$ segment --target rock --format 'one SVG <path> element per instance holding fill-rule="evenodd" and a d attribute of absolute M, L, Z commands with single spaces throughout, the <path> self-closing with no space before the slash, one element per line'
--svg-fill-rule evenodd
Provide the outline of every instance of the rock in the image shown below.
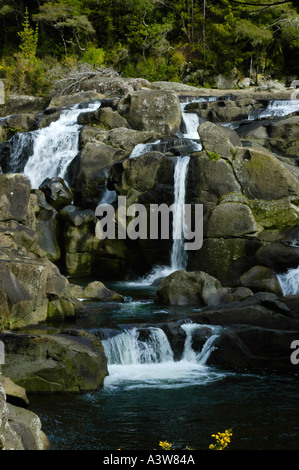
<path fill-rule="evenodd" d="M 106 183 L 110 167 L 116 162 L 123 160 L 125 157 L 125 151 L 119 148 L 115 148 L 110 145 L 107 145 L 101 142 L 92 141 L 87 143 L 74 163 L 78 166 L 75 171 L 76 175 L 74 179 L 71 183 L 73 188 L 76 204 L 84 208 L 95 208 L 98 204 L 106 188 Z"/>
<path fill-rule="evenodd" d="M 193 271 L 199 268 L 218 279 L 224 287 L 236 287 L 240 286 L 240 276 L 250 268 L 257 264 L 255 254 L 259 248 L 263 245 L 263 242 L 254 239 L 238 238 L 204 238 L 202 248 L 190 256 L 188 260 L 187 270 Z"/>
<path fill-rule="evenodd" d="M 15 384 L 10 378 L 0 375 L 0 384 L 3 388 L 6 396 L 6 401 L 11 404 L 19 406 L 27 407 L 29 403 L 29 401 L 25 389 Z"/>
<path fill-rule="evenodd" d="M 209 301 L 209 305 L 214 305 L 214 306 L 226 304 L 237 301 L 243 300 L 253 295 L 253 293 L 251 289 L 244 287 L 231 288 L 225 287 L 221 287 L 216 293 L 211 296 Z"/>
<path fill-rule="evenodd" d="M 160 135 L 168 135 L 175 134 L 180 128 L 182 116 L 180 103 L 178 97 L 175 92 L 159 90 L 143 90 L 129 93 L 121 99 L 118 105 L 118 111 L 122 116 L 126 118 L 131 127 L 136 130 L 145 131 L 153 131 Z"/>
<path fill-rule="evenodd" d="M 30 335 L 15 333 L 1 333 L 0 337 L 5 345 L 5 363 L 2 367 L 3 373 L 8 376 L 17 384 L 25 388 L 27 393 L 31 392 L 35 393 L 40 392 L 45 393 L 62 392 L 78 392 L 95 390 L 103 386 L 104 379 L 107 374 L 107 362 L 101 342 L 95 337 L 82 331 L 72 331 L 71 334 Z"/>
<path fill-rule="evenodd" d="M 219 159 L 219 158 L 232 159 L 234 152 L 234 146 L 231 142 L 231 136 L 222 128 L 211 122 L 207 121 L 202 124 L 198 127 L 198 133 L 202 143 L 204 149 L 211 159 L 212 158 Z"/>
<path fill-rule="evenodd" d="M 272 269 L 276 272 L 285 272 L 289 268 L 296 268 L 299 264 L 299 246 L 291 246 L 286 244 L 282 241 L 277 241 L 279 242 L 268 243 L 261 247 L 256 251 L 255 256 L 257 262 Z"/>
<path fill-rule="evenodd" d="M 37 236 L 37 240 L 39 245 L 46 254 L 48 259 L 53 262 L 58 262 L 61 258 L 62 253 L 61 242 L 61 231 L 60 222 L 58 218 L 58 213 L 46 200 L 45 193 L 39 189 L 33 191 L 36 196 L 36 209 L 35 213 L 36 219 L 36 224 L 35 228 Z"/>
<path fill-rule="evenodd" d="M 288 198 L 282 198 L 282 199 L 270 201 L 256 200 L 249 200 L 249 205 L 251 209 L 255 219 L 258 224 L 267 229 L 275 230 L 276 229 L 283 229 L 287 227 L 293 227 L 298 226 L 299 216 L 299 210 L 297 206 L 297 198 L 293 201 Z"/>
<path fill-rule="evenodd" d="M 0 174 L 0 221 L 4 221 L 13 220 L 26 225 L 28 223 L 29 205 L 29 201 L 31 188 L 29 180 L 23 175 L 9 173 L 11 174 Z"/>
<path fill-rule="evenodd" d="M 204 151 L 193 154 L 190 160 L 189 166 L 186 196 L 187 200 L 192 199 L 199 203 L 208 200 L 217 203 L 219 198 L 229 193 L 234 193 L 241 194 L 241 187 L 235 176 L 232 168 L 226 159 L 218 158 L 213 158 Z"/>
<path fill-rule="evenodd" d="M 179 94 L 183 94 L 190 95 L 199 94 L 201 90 L 197 87 L 188 85 L 181 83 L 172 82 L 164 81 L 154 81 L 156 82 L 152 82 L 152 87 L 155 89 L 173 91 Z"/>
<path fill-rule="evenodd" d="M 82 125 L 94 125 L 99 126 L 105 129 L 124 128 L 128 127 L 127 121 L 124 117 L 120 116 L 118 112 L 113 110 L 108 107 L 104 107 L 97 110 L 93 112 L 89 112 L 83 113 L 78 116 L 78 123 Z"/>
<path fill-rule="evenodd" d="M 48 106 L 49 109 L 53 108 L 57 108 L 68 107 L 80 103 L 87 101 L 99 101 L 104 98 L 102 94 L 94 91 L 83 91 L 69 95 L 54 96 L 51 100 Z"/>
<path fill-rule="evenodd" d="M 214 208 L 208 222 L 207 236 L 212 238 L 219 237 L 238 237 L 258 233 L 256 232 L 262 231 L 262 227 L 257 224 L 248 205 L 237 203 L 228 203 L 230 202 L 220 204 Z"/>
<path fill-rule="evenodd" d="M 70 291 L 73 295 L 82 299 L 94 300 L 104 302 L 114 301 L 115 302 L 124 302 L 124 297 L 113 291 L 107 288 L 101 281 L 95 281 L 88 284 L 85 288 L 81 286 L 74 285 L 70 285 Z"/>
<path fill-rule="evenodd" d="M 55 177 L 51 178 L 46 178 L 43 182 L 38 188 L 43 191 L 45 195 L 47 201 L 54 209 L 58 210 L 72 203 L 73 201 L 73 196 L 71 192 L 68 188 L 63 179 L 59 177 Z"/>
<path fill-rule="evenodd" d="M 38 416 L 32 412 L 7 403 L 4 388 L 0 385 L 0 450 L 50 450 L 50 442 L 42 430 L 41 422 Z"/>
<path fill-rule="evenodd" d="M 241 285 L 250 289 L 254 292 L 261 292 L 259 291 L 272 292 L 279 296 L 283 295 L 281 287 L 277 277 L 275 273 L 272 269 L 262 266 L 254 266 L 240 277 Z"/>
<path fill-rule="evenodd" d="M 5 118 L 2 123 L 3 127 L 3 140 L 8 140 L 14 135 L 19 132 L 26 132 L 34 130 L 36 127 L 36 121 L 34 115 L 28 114 L 14 114 L 16 115 L 11 115 Z"/>
<path fill-rule="evenodd" d="M 162 153 L 152 151 L 137 158 L 127 159 L 120 163 L 115 164 L 111 169 L 107 188 L 116 190 L 118 194 L 125 195 L 131 188 L 141 193 L 147 192 L 152 189 L 158 184 L 173 184 L 173 177 L 174 163 L 170 158 L 166 157 Z"/>
<path fill-rule="evenodd" d="M 232 161 L 233 166 L 236 176 L 242 187 L 244 195 L 251 199 L 259 199 L 267 201 L 276 200 L 286 197 L 293 196 L 297 197 L 299 193 L 299 180 L 289 171 L 283 165 L 273 154 L 266 152 L 251 148 L 244 148 L 236 147 L 235 157 Z"/>
<path fill-rule="evenodd" d="M 275 151 L 287 157 L 294 158 L 298 158 L 298 150 L 299 128 L 299 116 L 292 116 L 281 119 L 277 121 L 270 121 L 268 129 L 268 137 L 269 135 L 268 146 Z"/>
<path fill-rule="evenodd" d="M 196 323 L 224 326 L 243 325 L 249 325 L 263 328 L 287 331 L 287 330 L 298 331 L 299 326 L 298 315 L 293 315 L 291 310 L 284 301 L 284 298 L 277 297 L 274 293 L 266 292 L 259 292 L 247 297 L 241 301 L 235 301 L 231 303 L 213 306 L 209 306 L 199 312 L 194 312 L 189 315 L 191 320 Z"/>
<path fill-rule="evenodd" d="M 217 290 L 221 288 L 221 285 L 219 281 L 206 273 L 202 272 L 196 272 L 176 271 L 165 278 L 160 282 L 156 293 L 155 302 L 168 305 L 208 305 L 210 297 L 217 292 Z"/>
<path fill-rule="evenodd" d="M 112 77 L 99 77 L 95 76 L 94 78 L 87 79 L 81 82 L 81 90 L 86 91 L 93 90 L 99 93 L 104 94 L 106 98 L 111 96 L 112 98 L 122 96 L 137 90 L 141 90 L 145 88 L 151 88 L 150 82 L 145 79 L 141 78 L 125 78 L 110 76 Z"/>
<path fill-rule="evenodd" d="M 31 114 L 39 112 L 44 110 L 47 106 L 49 102 L 49 97 L 37 97 L 25 95 L 19 95 L 11 94 L 8 96 L 6 96 L 6 102 L 4 107 L 0 106 L 0 116 L 7 117 L 5 116 L 13 115 L 17 113 Z"/>
<path fill-rule="evenodd" d="M 292 372 L 294 367 L 290 360 L 290 345 L 298 336 L 298 332 L 290 331 L 283 331 L 255 326 L 236 326 L 222 333 L 214 343 L 215 347 L 206 363 L 218 367 L 241 370 L 254 371 L 277 370 L 281 372 Z"/>
<path fill-rule="evenodd" d="M 81 147 L 82 147 L 92 140 L 100 141 L 107 145 L 110 145 L 114 147 L 119 148 L 126 151 L 124 155 L 125 158 L 129 157 L 134 148 L 139 144 L 144 144 L 156 138 L 156 134 L 151 131 L 138 131 L 131 129 L 121 127 L 107 131 L 108 130 L 102 130 L 96 127 L 92 126 L 83 126 L 80 136 L 80 143 Z"/>
<path fill-rule="evenodd" d="M 87 210 L 81 210 L 73 206 L 69 206 L 69 211 L 67 207 L 60 213 L 65 220 L 63 238 L 63 243 L 65 251 L 65 262 L 68 275 L 80 277 L 83 276 L 91 275 L 92 271 L 92 265 L 93 253 L 99 241 L 95 236 L 95 216 L 94 211 L 86 209 Z"/>

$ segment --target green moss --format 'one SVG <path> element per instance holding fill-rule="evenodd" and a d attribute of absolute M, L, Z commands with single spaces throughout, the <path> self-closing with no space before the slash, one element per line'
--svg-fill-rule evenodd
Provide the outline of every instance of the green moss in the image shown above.
<path fill-rule="evenodd" d="M 206 150 L 206 152 L 208 156 L 211 161 L 219 161 L 217 160 L 221 159 L 221 155 L 220 155 L 215 152 L 213 152 Z"/>

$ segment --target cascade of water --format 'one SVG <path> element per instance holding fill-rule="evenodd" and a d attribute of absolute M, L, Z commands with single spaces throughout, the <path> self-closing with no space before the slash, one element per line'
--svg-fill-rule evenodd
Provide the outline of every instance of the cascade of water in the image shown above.
<path fill-rule="evenodd" d="M 197 354 L 192 348 L 192 336 L 194 331 L 206 325 L 190 324 L 181 325 L 186 332 L 186 336 L 183 354 L 180 360 L 175 361 L 173 352 L 166 335 L 162 329 L 154 327 L 148 328 L 148 333 L 142 340 L 138 331 L 135 327 L 118 335 L 102 340 L 103 347 L 107 358 L 109 375 L 105 380 L 105 387 L 116 386 L 122 384 L 131 387 L 145 387 L 153 385 L 157 387 L 179 387 L 188 384 L 204 383 L 221 378 L 222 374 L 213 372 L 206 364 L 208 358 L 215 348 L 214 343 L 219 334 L 220 326 L 213 326 L 214 333 L 204 344 L 201 351 Z"/>
<path fill-rule="evenodd" d="M 173 244 L 171 256 L 171 270 L 173 271 L 186 268 L 187 262 L 187 254 L 184 248 L 184 241 L 185 205 L 186 178 L 190 157 L 191 156 L 184 156 L 186 157 L 179 158 L 175 166 L 174 181 L 174 200 L 173 223 Z"/>
<path fill-rule="evenodd" d="M 220 326 L 210 326 L 208 327 L 214 330 L 214 334 L 210 336 L 204 344 L 201 351 L 197 354 L 192 347 L 192 336 L 194 331 L 201 328 L 203 326 L 195 323 L 187 323 L 180 326 L 186 332 L 186 336 L 182 358 L 184 360 L 199 363 L 197 364 L 205 365 L 211 353 L 215 348 L 214 344 L 215 340 L 219 337 L 220 330 Z"/>
<path fill-rule="evenodd" d="M 159 328 L 151 327 L 150 326 L 147 341 L 141 341 L 139 338 L 139 332 L 135 327 L 111 338 L 102 341 L 102 342 L 107 359 L 109 365 L 114 364 L 137 364 L 160 363 L 169 361 L 173 361 L 173 353 L 164 331 Z"/>
<path fill-rule="evenodd" d="M 24 153 L 28 154 L 28 146 L 31 145 L 30 155 L 25 166 L 21 169 L 31 182 L 32 188 L 38 188 L 41 183 L 47 178 L 58 176 L 64 178 L 68 166 L 78 152 L 79 133 L 81 126 L 77 123 L 77 119 L 80 113 L 85 112 L 91 112 L 99 108 L 101 103 L 97 101 L 90 104 L 85 108 L 81 108 L 78 104 L 62 112 L 59 119 L 51 123 L 48 127 L 42 128 L 32 132 L 18 134 L 12 142 L 12 158 L 14 169 L 20 171 L 20 163 L 25 160 Z"/>
<path fill-rule="evenodd" d="M 158 140 L 155 141 L 151 143 L 145 143 L 147 144 L 141 143 L 136 145 L 132 151 L 129 158 L 136 158 L 149 152 L 153 150 L 154 150 L 155 146 L 159 144 L 160 142 L 159 138 Z"/>
<path fill-rule="evenodd" d="M 295 100 L 289 99 L 291 100 L 273 100 L 269 102 L 268 106 L 264 109 L 260 109 L 254 110 L 249 114 L 248 119 L 250 120 L 261 119 L 271 117 L 283 117 L 295 112 L 299 111 L 299 100 Z"/>
<path fill-rule="evenodd" d="M 281 274 L 277 275 L 283 294 L 284 295 L 295 295 L 299 293 L 299 266 L 296 268 L 291 268 L 286 271 L 286 273 Z"/>
<path fill-rule="evenodd" d="M 144 285 L 150 285 L 157 279 L 167 276 L 177 270 L 181 270 L 186 269 L 188 258 L 187 254 L 184 248 L 184 234 L 185 212 L 185 202 L 186 182 L 188 167 L 190 159 L 190 156 L 185 156 L 177 159 L 174 176 L 174 199 L 173 222 L 172 232 L 173 238 L 173 242 L 171 254 L 171 261 L 170 266 L 155 266 L 150 273 L 138 281 L 139 284 Z"/>

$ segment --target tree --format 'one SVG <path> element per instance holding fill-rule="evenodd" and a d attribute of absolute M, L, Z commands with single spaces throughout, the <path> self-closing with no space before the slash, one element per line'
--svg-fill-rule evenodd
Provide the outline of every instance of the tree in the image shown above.
<path fill-rule="evenodd" d="M 68 53 L 68 45 L 73 46 L 74 44 L 81 50 L 83 49 L 81 43 L 82 37 L 86 39 L 95 33 L 94 29 L 86 15 L 78 13 L 75 5 L 61 0 L 53 3 L 46 3 L 39 8 L 39 13 L 33 15 L 34 19 L 37 21 L 48 24 L 58 32 L 63 44 L 65 55 Z"/>

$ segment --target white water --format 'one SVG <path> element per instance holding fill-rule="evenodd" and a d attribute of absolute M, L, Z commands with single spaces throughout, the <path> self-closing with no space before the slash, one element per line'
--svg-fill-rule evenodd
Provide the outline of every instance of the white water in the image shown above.
<path fill-rule="evenodd" d="M 188 113 L 184 111 L 187 104 L 188 103 L 183 103 L 185 104 L 181 104 L 182 114 L 182 119 L 185 125 L 186 131 L 183 135 L 184 135 L 184 137 L 193 141 L 195 140 L 194 145 L 194 151 L 200 151 L 202 150 L 202 146 L 200 142 L 195 142 L 200 139 L 198 132 L 199 122 L 199 118 L 197 114 L 195 113 Z"/>
<path fill-rule="evenodd" d="M 272 100 L 265 109 L 260 110 L 258 109 L 251 112 L 248 117 L 249 120 L 261 119 L 271 117 L 283 117 L 295 112 L 299 111 L 299 100 Z"/>
<path fill-rule="evenodd" d="M 187 172 L 190 159 L 190 155 L 185 157 L 179 158 L 175 166 L 174 181 L 174 202 L 173 225 L 173 244 L 171 256 L 171 268 L 173 271 L 183 269 L 185 269 L 187 264 L 187 254 L 184 248 L 184 232 L 185 210 L 185 203 L 186 181 Z"/>
<path fill-rule="evenodd" d="M 99 108 L 100 102 L 97 101 L 89 105 L 84 109 L 80 109 L 79 105 L 75 105 L 70 109 L 64 110 L 57 121 L 53 122 L 47 127 L 28 133 L 31 136 L 25 136 L 33 139 L 33 150 L 24 169 L 24 173 L 29 179 L 33 188 L 37 188 L 46 178 L 50 178 L 58 176 L 64 179 L 67 168 L 78 152 L 79 132 L 81 126 L 77 123 L 77 119 L 80 113 L 93 111 Z M 24 142 L 20 138 L 20 145 L 15 150 L 14 158 L 18 158 L 24 147 Z"/>
<path fill-rule="evenodd" d="M 208 327 L 215 329 L 214 333 L 205 343 L 200 353 L 196 353 L 192 348 L 192 335 L 195 330 L 204 326 L 192 323 L 181 325 L 186 333 L 183 355 L 179 361 L 174 361 L 174 355 L 166 335 L 160 328 L 150 327 L 147 341 L 140 341 L 138 329 L 134 328 L 102 341 L 105 353 L 107 357 L 109 376 L 105 378 L 104 386 L 110 388 L 122 386 L 126 388 L 141 388 L 145 387 L 168 388 L 174 388 L 197 384 L 201 384 L 222 378 L 224 374 L 214 371 L 205 364 L 214 348 L 213 344 L 220 333 L 220 326 Z"/>
<path fill-rule="evenodd" d="M 151 285 L 156 280 L 167 276 L 175 271 L 186 269 L 188 258 L 188 256 L 184 248 L 184 241 L 185 203 L 186 181 L 190 156 L 185 156 L 177 159 L 174 176 L 174 199 L 173 222 L 172 232 L 173 238 L 173 242 L 171 254 L 171 261 L 170 266 L 155 266 L 149 274 L 142 279 L 138 280 L 137 285 Z"/>
<path fill-rule="evenodd" d="M 129 158 L 138 158 L 138 157 L 147 153 L 153 150 L 154 150 L 155 145 L 159 144 L 160 142 L 160 140 L 156 140 L 155 142 L 149 143 L 144 144 L 144 143 L 137 144 L 132 151 Z"/>
<path fill-rule="evenodd" d="M 288 269 L 286 273 L 281 274 L 277 275 L 281 288 L 283 292 L 283 295 L 292 295 L 299 294 L 299 267 L 295 268 L 292 268 Z"/>

